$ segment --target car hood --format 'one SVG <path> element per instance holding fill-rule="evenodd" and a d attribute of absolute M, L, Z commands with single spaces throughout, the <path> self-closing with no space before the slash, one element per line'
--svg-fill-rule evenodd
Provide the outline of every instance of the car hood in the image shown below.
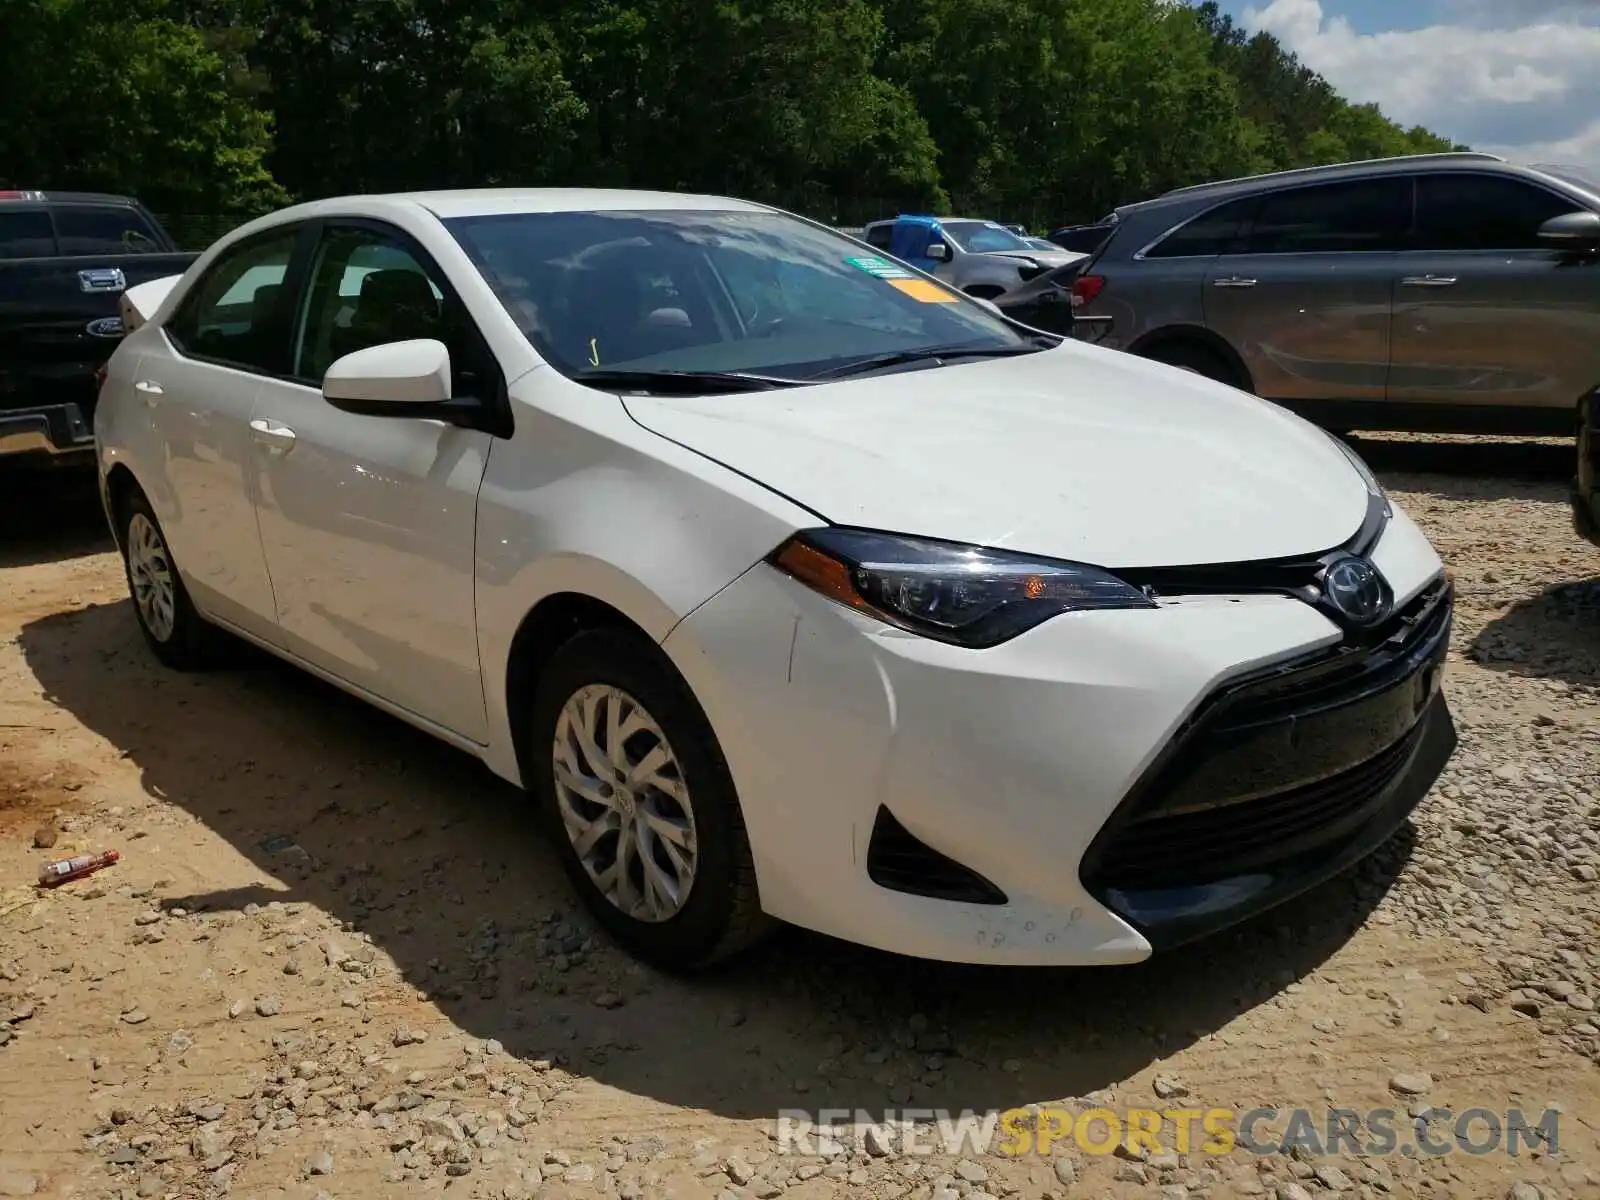
<path fill-rule="evenodd" d="M 1054 268 L 1067 265 L 1080 260 L 1087 256 L 1063 250 L 1057 251 L 1047 251 L 1026 249 L 1013 251 L 991 251 L 983 253 L 983 257 L 1006 259 L 1031 260 L 1046 268 Z"/>
<path fill-rule="evenodd" d="M 693 398 L 627 396 L 624 406 L 642 426 L 760 482 L 831 522 L 1011 549 L 1107 566 L 1168 566 L 1267 559 L 1329 550 L 1351 538 L 1365 520 L 1366 482 L 1337 445 L 1318 428 L 1262 400 L 1175 368 L 1070 341 L 1038 354 L 891 373 L 800 388 Z"/>

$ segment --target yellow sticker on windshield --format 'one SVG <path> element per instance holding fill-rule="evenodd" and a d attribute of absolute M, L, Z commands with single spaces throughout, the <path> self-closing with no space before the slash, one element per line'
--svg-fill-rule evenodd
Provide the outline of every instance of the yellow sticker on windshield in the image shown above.
<path fill-rule="evenodd" d="M 922 303 L 941 304 L 953 304 L 958 302 L 958 297 L 953 293 L 928 280 L 910 278 L 885 280 L 894 288 Z"/>

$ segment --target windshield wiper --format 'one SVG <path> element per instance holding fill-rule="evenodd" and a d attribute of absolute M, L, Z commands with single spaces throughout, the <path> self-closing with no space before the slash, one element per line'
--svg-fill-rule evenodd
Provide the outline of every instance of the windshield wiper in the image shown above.
<path fill-rule="evenodd" d="M 740 371 L 641 370 L 594 368 L 577 371 L 571 377 L 578 382 L 604 389 L 615 388 L 682 395 L 744 392 L 798 386 L 809 381 Z"/>
<path fill-rule="evenodd" d="M 890 352 L 855 360 L 827 368 L 808 377 L 813 380 L 848 376 L 880 368 L 925 361 L 944 361 L 983 357 L 1005 357 L 1033 353 L 1057 344 L 1054 340 L 1046 341 L 1041 337 L 1026 345 L 1001 347 L 939 346 Z"/>

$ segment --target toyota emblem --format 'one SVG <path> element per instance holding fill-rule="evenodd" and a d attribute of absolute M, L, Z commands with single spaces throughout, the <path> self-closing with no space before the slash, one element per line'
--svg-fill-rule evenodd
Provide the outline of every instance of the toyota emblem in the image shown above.
<path fill-rule="evenodd" d="M 1351 624 L 1358 626 L 1371 626 L 1383 620 L 1389 614 L 1390 600 L 1382 578 L 1374 566 L 1365 559 L 1349 555 L 1331 564 L 1324 573 L 1323 590 L 1326 601 L 1333 610 Z"/>

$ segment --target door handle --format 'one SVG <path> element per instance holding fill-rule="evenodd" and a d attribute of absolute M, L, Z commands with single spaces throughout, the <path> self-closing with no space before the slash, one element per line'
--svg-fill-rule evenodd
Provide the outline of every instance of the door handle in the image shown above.
<path fill-rule="evenodd" d="M 1400 280 L 1402 286 L 1443 288 L 1455 285 L 1458 281 L 1456 277 L 1443 277 L 1429 274 L 1430 275 L 1405 277 Z"/>
<path fill-rule="evenodd" d="M 296 440 L 296 435 L 292 428 L 279 422 L 265 418 L 255 418 L 250 420 L 249 425 L 255 439 L 267 447 L 271 453 L 285 453 L 292 448 Z"/>
<path fill-rule="evenodd" d="M 1220 288 L 1245 289 L 1252 288 L 1257 285 L 1257 279 L 1234 276 L 1219 278 L 1213 281 L 1213 286 Z"/>

